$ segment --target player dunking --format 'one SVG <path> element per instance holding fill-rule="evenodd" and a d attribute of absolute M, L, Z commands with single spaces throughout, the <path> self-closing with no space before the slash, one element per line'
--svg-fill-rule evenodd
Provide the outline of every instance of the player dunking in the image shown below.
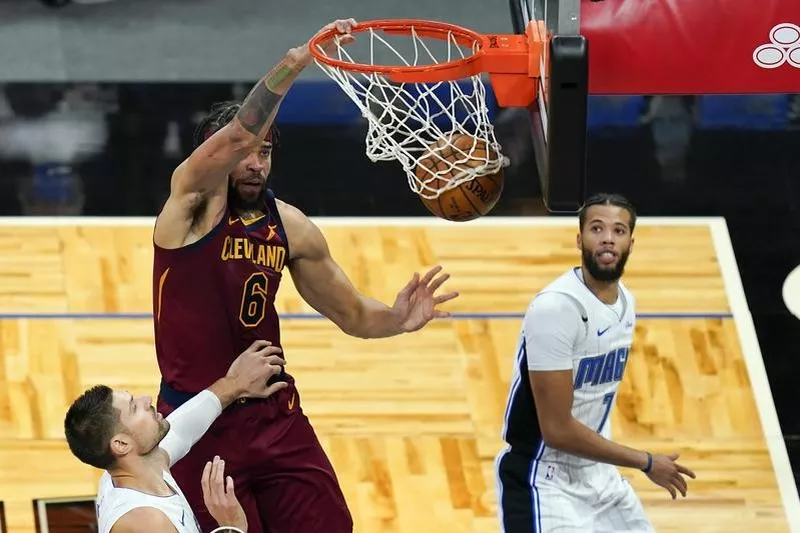
<path fill-rule="evenodd" d="M 263 338 L 280 347 L 279 319 L 274 303 L 284 267 L 288 268 L 299 293 L 309 305 L 334 322 L 344 333 L 363 338 L 387 337 L 417 330 L 434 318 L 448 316 L 435 306 L 457 297 L 457 293 L 435 294 L 448 277 L 436 267 L 420 278 L 416 273 L 390 306 L 360 295 L 332 257 L 322 233 L 300 210 L 276 199 L 266 185 L 271 163 L 273 133 L 271 125 L 288 87 L 312 59 L 307 44 L 289 50 L 284 59 L 253 88 L 241 104 L 218 105 L 198 128 L 195 151 L 173 172 L 169 197 L 155 223 L 154 236 L 153 299 L 156 349 L 162 380 L 158 409 L 166 415 L 225 373 L 228 363 L 255 338 Z M 354 525 L 333 469 L 304 413 L 291 375 L 283 374 L 289 387 L 268 399 L 238 402 L 222 414 L 209 431 L 172 470 L 204 530 L 213 527 L 213 519 L 204 508 L 199 477 L 207 460 L 216 455 L 227 457 L 227 468 L 235 481 L 236 494 L 244 508 L 251 531 L 290 533 L 350 533 Z M 354 39 L 349 33 L 355 23 L 352 19 L 333 22 L 342 45 Z"/>
<path fill-rule="evenodd" d="M 694 478 L 694 473 L 675 462 L 679 455 L 660 455 L 632 449 L 611 441 L 609 419 L 630 353 L 635 323 L 635 298 L 619 280 L 632 247 L 636 215 L 631 203 L 619 195 L 599 194 L 589 199 L 580 212 L 577 244 L 582 254 L 582 267 L 570 269 L 543 289 L 532 301 L 524 317 L 505 418 L 503 436 L 509 446 L 497 456 L 499 510 L 502 526 L 506 533 L 588 533 L 654 532 L 636 493 L 613 465 L 637 468 L 676 497 L 676 490 L 686 497 L 687 485 L 684 475 Z"/>

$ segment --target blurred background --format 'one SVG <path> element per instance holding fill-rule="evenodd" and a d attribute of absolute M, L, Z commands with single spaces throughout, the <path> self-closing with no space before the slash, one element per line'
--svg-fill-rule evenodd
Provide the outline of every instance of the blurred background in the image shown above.
<path fill-rule="evenodd" d="M 456 11 L 448 3 L 419 0 L 338 3 L 313 1 L 281 3 L 258 0 L 112 0 L 0 0 L 0 215 L 155 216 L 167 195 L 171 170 L 187 155 L 195 123 L 214 101 L 245 96 L 252 85 L 291 47 L 303 42 L 328 21 L 342 17 L 369 18 L 418 17 L 444 20 L 485 31 L 509 32 L 507 5 L 492 10 L 479 0 L 463 0 Z M 628 195 L 642 215 L 726 217 L 782 428 L 796 473 L 800 464 L 800 420 L 794 375 L 800 336 L 800 321 L 792 315 L 782 294 L 785 278 L 800 262 L 800 94 L 769 95 L 592 96 L 589 105 L 587 192 L 614 191 Z M 314 217 L 430 216 L 409 187 L 398 163 L 372 164 L 364 155 L 365 122 L 338 86 L 313 65 L 305 72 L 284 101 L 276 122 L 281 132 L 270 183 L 278 196 Z M 499 141 L 512 161 L 501 200 L 490 216 L 545 215 L 532 150 L 527 112 L 496 109 L 489 101 Z"/>

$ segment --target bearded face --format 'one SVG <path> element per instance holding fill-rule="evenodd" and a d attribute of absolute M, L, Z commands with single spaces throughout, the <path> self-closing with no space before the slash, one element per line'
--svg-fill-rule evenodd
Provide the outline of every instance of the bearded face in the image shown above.
<path fill-rule="evenodd" d="M 262 203 L 267 182 L 267 177 L 271 168 L 272 142 L 264 141 L 260 147 L 252 152 L 238 164 L 229 176 L 229 185 L 228 196 L 232 208 L 238 211 L 257 209 Z"/>
<path fill-rule="evenodd" d="M 632 233 L 630 228 L 631 220 L 630 214 L 626 209 L 611 205 L 596 205 L 588 209 L 584 225 L 578 237 L 578 246 L 581 251 L 583 266 L 593 278 L 599 281 L 610 282 L 618 280 L 623 274 L 633 243 Z"/>

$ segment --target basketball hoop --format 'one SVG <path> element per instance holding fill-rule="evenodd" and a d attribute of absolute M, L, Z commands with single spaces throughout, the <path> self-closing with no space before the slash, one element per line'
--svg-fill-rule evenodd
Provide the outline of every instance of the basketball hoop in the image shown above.
<path fill-rule="evenodd" d="M 539 54 L 542 50 L 543 35 L 533 23 L 525 35 L 484 35 L 456 25 L 431 21 L 402 19 L 361 22 L 352 29 L 353 34 L 363 33 L 370 36 L 365 50 L 359 55 L 355 44 L 340 46 L 334 29 L 322 31 L 309 40 L 309 48 L 320 68 L 343 89 L 368 121 L 365 153 L 372 162 L 396 160 L 402 164 L 412 190 L 425 199 L 433 199 L 465 182 L 501 171 L 509 163 L 496 139 L 486 103 L 486 88 L 481 78 L 481 73 L 488 73 L 499 107 L 526 107 L 536 99 L 536 81 L 540 74 Z M 420 165 L 421 159 L 434 157 L 438 164 Z M 403 46 L 389 44 L 391 36 L 399 36 Z M 472 136 L 472 143 L 454 142 Z"/>

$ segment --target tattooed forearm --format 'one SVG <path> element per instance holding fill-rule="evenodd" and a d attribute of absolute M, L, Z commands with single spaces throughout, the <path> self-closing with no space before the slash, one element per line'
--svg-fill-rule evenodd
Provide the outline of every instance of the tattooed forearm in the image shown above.
<path fill-rule="evenodd" d="M 288 88 L 284 86 L 285 82 L 291 78 L 293 79 L 296 75 L 293 69 L 288 65 L 284 63 L 281 63 L 269 74 L 265 78 L 265 85 L 271 90 L 277 93 L 283 93 Z"/>
<path fill-rule="evenodd" d="M 262 132 L 270 118 L 276 110 L 284 95 L 275 93 L 269 89 L 264 80 L 262 80 L 254 87 L 245 99 L 236 116 L 239 121 L 247 132 L 262 138 L 264 132 Z"/>
<path fill-rule="evenodd" d="M 265 129 L 269 126 L 277 113 L 278 108 L 284 96 L 286 91 L 299 74 L 303 67 L 293 68 L 294 62 L 287 58 L 282 61 L 254 87 L 245 99 L 237 115 L 238 120 L 247 131 L 254 135 L 261 137 L 266 133 Z"/>

